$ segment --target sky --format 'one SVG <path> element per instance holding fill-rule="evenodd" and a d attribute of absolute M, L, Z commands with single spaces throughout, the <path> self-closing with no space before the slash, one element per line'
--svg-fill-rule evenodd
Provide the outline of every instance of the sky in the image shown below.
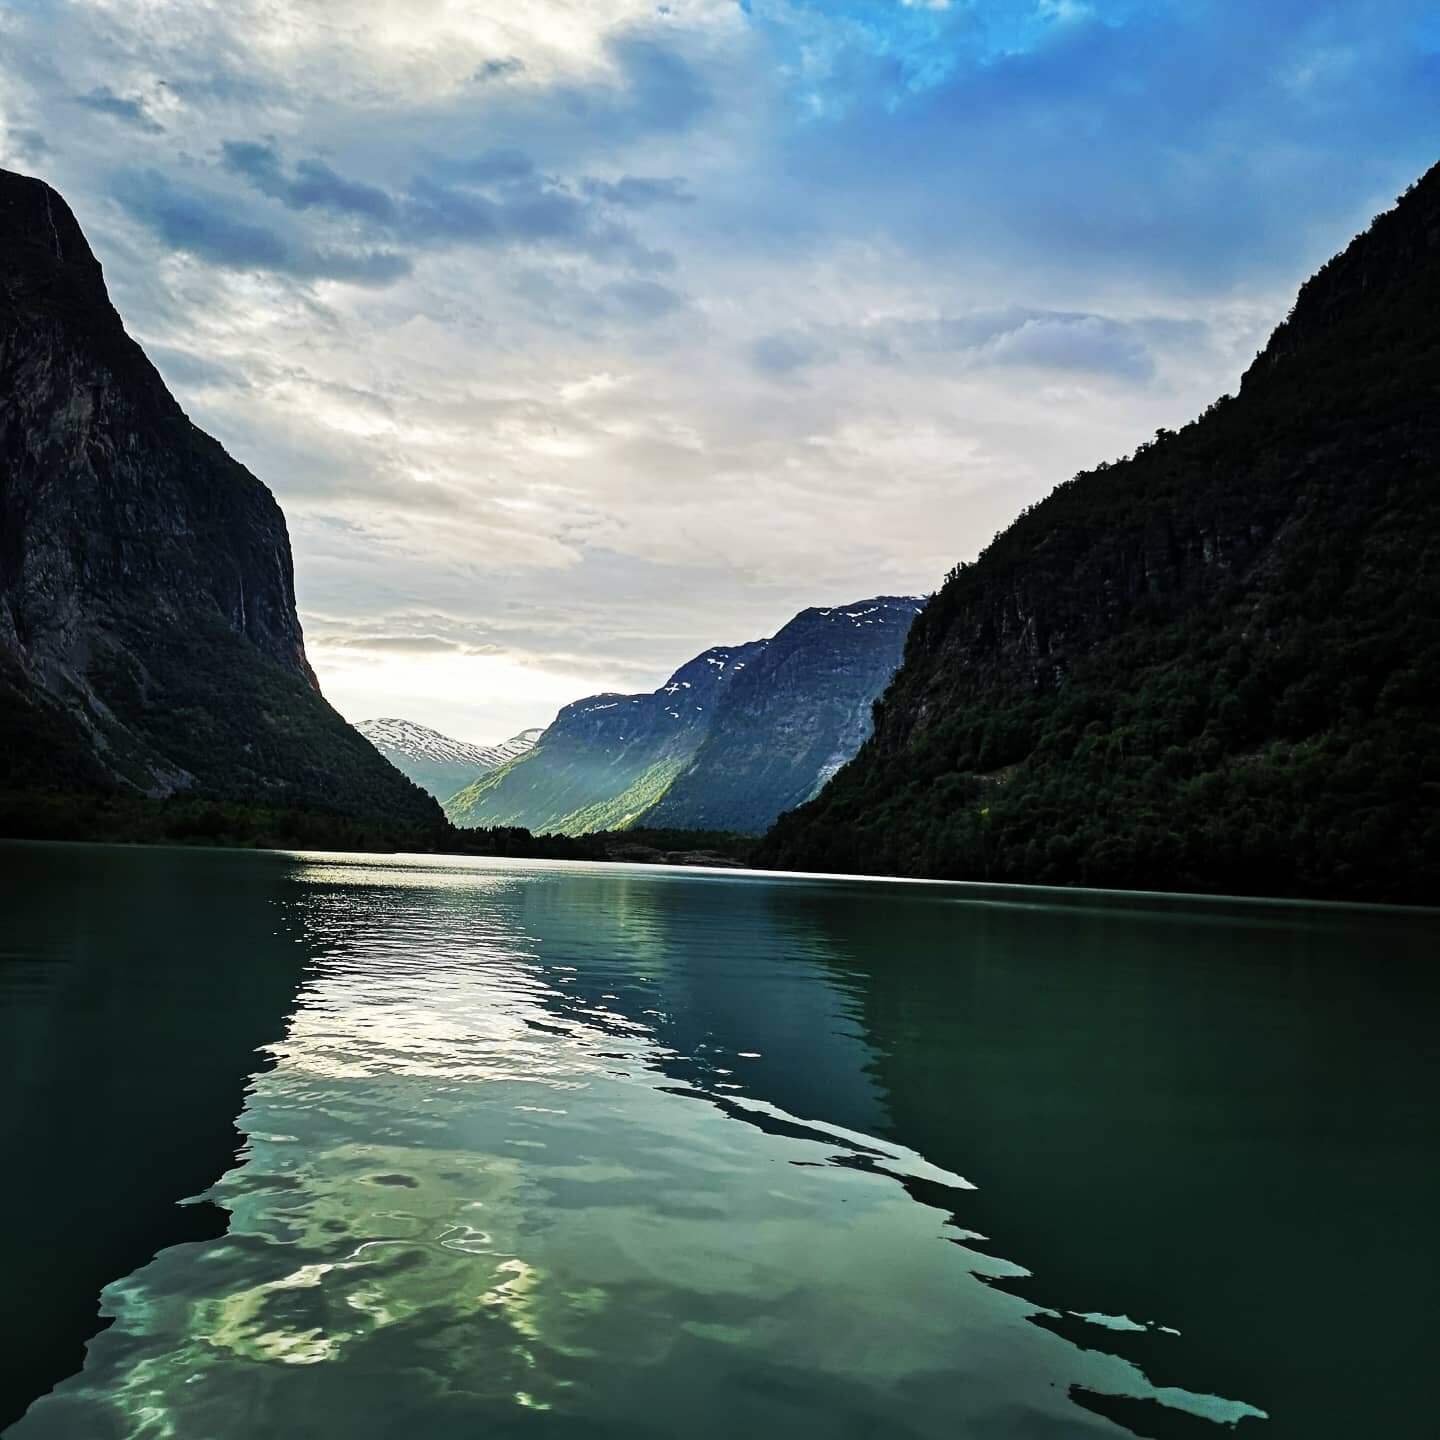
<path fill-rule="evenodd" d="M 926 592 L 1059 481 L 1191 417 L 1237 381 L 1306 276 L 1440 156 L 1440 4 L 1433 0 L 667 0 L 4 0 L 0 5 L 0 166 L 44 177 L 70 201 L 102 262 L 116 306 L 190 414 L 275 491 L 290 524 L 307 649 L 328 698 L 351 720 L 395 714 L 480 742 L 550 721 L 559 705 L 599 690 L 650 690 L 698 650 L 770 635 L 803 606 Z"/>

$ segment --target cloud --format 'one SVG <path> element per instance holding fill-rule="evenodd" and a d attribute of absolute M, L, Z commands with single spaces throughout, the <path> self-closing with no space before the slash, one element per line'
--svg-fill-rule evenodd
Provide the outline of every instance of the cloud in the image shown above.
<path fill-rule="evenodd" d="M 817 361 L 822 355 L 821 349 L 811 338 L 796 334 L 772 333 L 755 339 L 749 346 L 749 356 L 752 364 L 761 371 L 779 375 L 788 375 Z"/>
<path fill-rule="evenodd" d="M 695 197 L 687 191 L 683 180 L 676 178 L 642 177 L 626 175 L 613 182 L 587 178 L 581 181 L 581 187 L 586 194 L 611 204 L 637 209 L 659 204 L 692 204 Z"/>
<path fill-rule="evenodd" d="M 1430 0 L 1320 7 L 1307 0 L 968 0 L 940 9 L 885 0 L 586 0 L 494 8 L 365 0 L 278 0 L 236 5 L 150 0 L 145 4 L 0 5 L 0 120 L 8 162 L 42 171 L 76 207 L 120 310 L 195 418 L 271 485 L 287 512 L 312 654 L 327 689 L 355 713 L 407 713 L 451 732 L 495 740 L 593 689 L 648 688 L 705 644 L 768 633 L 802 605 L 880 591 L 923 591 L 1060 479 L 1187 419 L 1231 387 L 1302 278 L 1432 160 L 1437 33 Z"/>
<path fill-rule="evenodd" d="M 122 207 L 135 219 L 146 225 L 170 247 L 228 267 L 285 269 L 291 262 L 290 248 L 279 234 L 261 225 L 249 223 L 236 217 L 232 206 L 222 198 L 174 186 L 160 171 L 152 169 L 120 175 L 114 191 Z"/>
<path fill-rule="evenodd" d="M 668 256 L 647 249 L 628 228 L 601 217 L 584 199 L 566 188 L 534 178 L 518 179 L 496 191 L 440 182 L 421 175 L 410 182 L 402 203 L 399 233 L 415 244 L 454 243 L 481 246 L 545 246 L 598 259 L 626 263 L 648 269 L 668 268 Z"/>
<path fill-rule="evenodd" d="M 524 73 L 526 68 L 523 61 L 514 56 L 487 59 L 473 71 L 472 79 L 475 83 L 483 84 L 501 80 Z"/>
<path fill-rule="evenodd" d="M 679 48 L 642 33 L 623 32 L 611 39 L 608 50 L 621 75 L 620 102 L 613 115 L 627 129 L 676 131 L 690 128 L 711 108 L 714 93 L 701 72 Z"/>
<path fill-rule="evenodd" d="M 1142 382 L 1151 379 L 1156 367 L 1147 349 L 1125 325 L 1096 316 L 1060 316 L 1027 319 L 1015 329 L 1000 335 L 988 348 L 988 359 L 999 363 L 1101 374 Z"/>
<path fill-rule="evenodd" d="M 930 324 L 909 328 L 913 341 L 955 353 L 978 365 L 1011 365 L 1073 372 L 1137 383 L 1149 382 L 1157 370 L 1151 346 L 1165 335 L 1173 342 L 1202 344 L 1204 328 L 1192 322 L 1174 322 L 1165 317 L 1119 318 L 1090 313 L 1030 310 L 1020 306 L 1004 310 L 942 316 Z"/>
<path fill-rule="evenodd" d="M 437 179 L 452 183 L 456 182 L 483 185 L 530 180 L 536 173 L 535 163 L 529 156 L 515 148 L 502 148 L 455 156 L 440 156 L 433 159 L 428 172 Z"/>
<path fill-rule="evenodd" d="M 850 359 L 899 368 L 943 357 L 970 368 L 1003 365 L 1070 371 L 1138 383 L 1149 381 L 1157 369 L 1151 346 L 1163 340 L 1171 344 L 1203 344 L 1203 326 L 1162 317 L 1127 320 L 1093 314 L 1009 307 L 1003 310 L 986 310 L 847 325 L 829 324 L 764 334 L 748 343 L 746 355 L 755 370 L 778 377 L 792 377 L 812 367 Z"/>
<path fill-rule="evenodd" d="M 608 284 L 603 292 L 622 310 L 640 319 L 654 320 L 669 316 L 686 306 L 686 298 L 675 290 L 650 279 L 639 278 Z"/>
<path fill-rule="evenodd" d="M 557 336 L 568 332 L 578 340 L 598 345 L 621 333 L 633 338 L 638 330 L 682 316 L 692 335 L 703 334 L 704 319 L 695 312 L 691 298 L 680 290 L 643 275 L 597 284 L 580 279 L 570 267 L 533 264 L 516 271 L 510 281 L 510 294 L 525 304 L 525 327 L 541 324 Z"/>
<path fill-rule="evenodd" d="M 676 181 L 627 177 L 616 183 L 583 180 L 573 188 L 540 174 L 531 158 L 511 148 L 443 161 L 430 173 L 416 174 L 398 194 L 342 175 L 324 161 L 305 157 L 288 169 L 275 144 L 227 139 L 221 146 L 221 167 L 292 211 L 320 210 L 363 223 L 391 244 L 411 249 L 457 244 L 481 247 L 542 246 L 648 270 L 669 268 L 670 258 L 643 245 L 629 228 L 603 215 L 606 203 L 630 208 L 685 199 Z"/>
<path fill-rule="evenodd" d="M 5 128 L 0 133 L 4 146 L 14 156 L 16 161 L 23 165 L 36 165 L 50 153 L 50 147 L 41 131 L 31 127 Z"/>
<path fill-rule="evenodd" d="M 86 108 L 122 121 L 146 133 L 155 134 L 163 133 L 164 127 L 154 120 L 141 99 L 133 96 L 123 97 L 115 93 L 107 84 L 95 88 L 84 94 L 73 97 L 75 103 Z"/>
<path fill-rule="evenodd" d="M 390 197 L 377 187 L 343 178 L 326 164 L 316 159 L 300 160 L 291 174 L 286 174 L 277 151 L 272 145 L 228 140 L 222 143 L 222 163 L 225 169 L 246 179 L 262 193 L 295 210 L 318 208 L 387 223 L 395 217 L 395 206 Z"/>
<path fill-rule="evenodd" d="M 237 215 L 234 203 L 226 197 L 172 183 L 158 170 L 123 172 L 114 183 L 114 196 L 130 217 L 150 230 L 169 247 L 226 268 L 280 272 L 301 279 L 333 279 L 365 286 L 387 286 L 410 272 L 410 261 L 403 255 L 383 249 L 359 249 L 318 246 Z"/>
<path fill-rule="evenodd" d="M 147 346 L 148 356 L 170 385 L 194 390 L 224 388 L 243 390 L 249 385 L 249 380 L 243 371 L 178 347 L 163 344 Z"/>
<path fill-rule="evenodd" d="M 470 644 L 433 634 L 397 635 L 369 632 L 337 635 L 322 630 L 312 633 L 312 640 L 318 644 L 382 654 L 391 653 L 415 655 L 492 655 L 505 653 L 505 647 L 494 643 Z"/>

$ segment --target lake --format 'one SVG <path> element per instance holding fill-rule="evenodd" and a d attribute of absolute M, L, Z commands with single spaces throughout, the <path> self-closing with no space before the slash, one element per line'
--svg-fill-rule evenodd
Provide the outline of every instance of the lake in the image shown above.
<path fill-rule="evenodd" d="M 0 1132 L 8 1174 L 0 1198 L 7 1332 L 0 1399 L 7 1440 L 583 1436 L 915 1437 L 1035 1440 L 1108 1436 L 1406 1437 L 1432 1434 L 1440 1173 L 1434 1138 L 1440 917 L 1283 904 L 534 862 L 0 845 Z"/>

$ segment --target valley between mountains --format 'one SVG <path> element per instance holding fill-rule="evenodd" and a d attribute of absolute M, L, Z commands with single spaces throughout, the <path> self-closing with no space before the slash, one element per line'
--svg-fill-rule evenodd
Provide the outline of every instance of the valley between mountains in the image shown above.
<path fill-rule="evenodd" d="M 764 866 L 996 881 L 1434 902 L 1440 868 L 1440 216 L 1440 168 L 1432 169 L 1310 281 L 1238 387 L 1178 432 L 1160 431 L 1128 457 L 1065 480 L 927 598 L 890 595 L 803 610 L 768 636 L 706 650 L 648 693 L 577 698 L 550 722 L 488 747 L 453 740 L 409 718 L 347 724 L 323 697 L 304 650 L 286 521 L 267 487 L 187 418 L 110 303 L 99 264 L 63 198 L 38 179 L 0 171 L 0 833 L 30 837 L 605 856 L 586 836 L 665 835 L 657 854 L 687 854 L 675 835 L 741 837 L 745 856 Z"/>

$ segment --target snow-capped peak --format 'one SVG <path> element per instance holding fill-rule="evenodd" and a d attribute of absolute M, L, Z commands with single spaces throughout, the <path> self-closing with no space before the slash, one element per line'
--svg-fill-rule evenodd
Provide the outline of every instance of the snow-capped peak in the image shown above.
<path fill-rule="evenodd" d="M 389 758 L 403 757 L 412 761 L 466 766 L 478 770 L 491 769 L 531 749 L 543 732 L 543 727 L 524 730 L 517 735 L 493 745 L 479 745 L 452 738 L 430 728 L 404 719 L 391 717 L 366 720 L 356 723 L 355 728 Z"/>

